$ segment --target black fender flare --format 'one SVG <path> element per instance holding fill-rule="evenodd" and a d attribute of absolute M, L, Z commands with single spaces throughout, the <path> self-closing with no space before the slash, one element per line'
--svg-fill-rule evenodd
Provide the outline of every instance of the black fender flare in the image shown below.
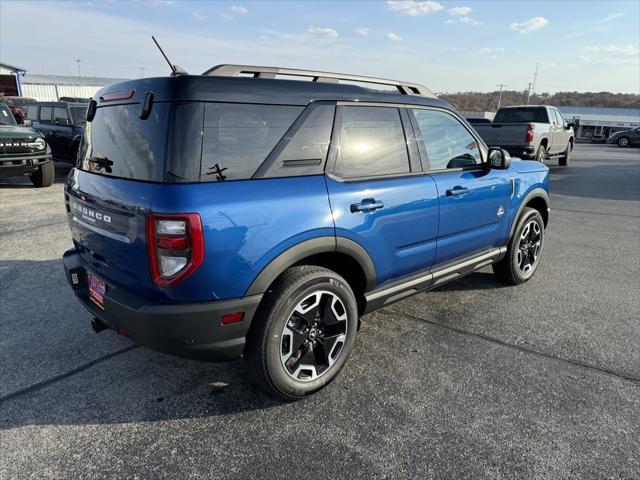
<path fill-rule="evenodd" d="M 550 205 L 548 193 L 542 188 L 538 187 L 530 191 L 523 199 L 513 219 L 512 224 L 510 228 L 508 239 L 511 240 L 515 230 L 517 222 L 523 210 L 532 199 L 536 198 L 542 198 L 546 205 L 548 213 L 550 209 L 549 205 Z"/>
<path fill-rule="evenodd" d="M 374 264 L 366 250 L 356 242 L 343 237 L 323 236 L 303 241 L 284 251 L 266 265 L 252 282 L 245 294 L 246 296 L 264 293 L 273 282 L 284 270 L 307 257 L 324 253 L 342 253 L 350 256 L 359 264 L 365 274 L 366 282 L 366 292 L 375 288 L 376 276 Z"/>

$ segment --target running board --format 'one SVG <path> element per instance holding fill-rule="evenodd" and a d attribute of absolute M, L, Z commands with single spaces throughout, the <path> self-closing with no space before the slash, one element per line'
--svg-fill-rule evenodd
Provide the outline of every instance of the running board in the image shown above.
<path fill-rule="evenodd" d="M 375 310 L 410 296 L 445 284 L 500 260 L 505 256 L 507 248 L 503 246 L 453 263 L 442 265 L 427 273 L 421 273 L 364 294 L 366 303 L 364 313 L 369 313 Z"/>

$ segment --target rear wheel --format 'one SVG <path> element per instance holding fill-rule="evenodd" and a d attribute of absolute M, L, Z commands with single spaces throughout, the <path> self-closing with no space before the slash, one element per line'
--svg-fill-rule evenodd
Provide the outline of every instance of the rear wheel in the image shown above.
<path fill-rule="evenodd" d="M 559 158 L 559 165 L 561 166 L 565 166 L 569 165 L 572 148 L 572 142 L 569 142 L 564 152 Z"/>
<path fill-rule="evenodd" d="M 51 186 L 54 180 L 55 175 L 55 171 L 53 162 L 52 160 L 46 162 L 39 166 L 38 171 L 34 173 L 30 176 L 32 183 L 37 187 L 47 187 Z"/>
<path fill-rule="evenodd" d="M 290 267 L 268 292 L 256 316 L 255 323 L 248 336 L 244 355 L 249 372 L 260 386 L 269 392 L 285 399 L 301 399 L 321 389 L 335 378 L 345 363 L 353 347 L 358 325 L 358 311 L 355 297 L 348 283 L 339 275 L 331 270 L 314 266 Z"/>
<path fill-rule="evenodd" d="M 538 149 L 536 153 L 535 160 L 543 163 L 546 158 L 546 150 L 545 145 L 541 144 Z"/>
<path fill-rule="evenodd" d="M 544 245 L 544 223 L 541 215 L 536 209 L 526 207 L 517 223 L 516 228 L 507 248 L 507 252 L 504 258 L 493 265 L 494 272 L 501 282 L 511 285 L 517 285 L 525 282 L 531 278 L 537 269 Z"/>
<path fill-rule="evenodd" d="M 620 137 L 617 142 L 618 146 L 623 148 L 629 146 L 630 141 L 628 137 L 623 137 L 625 136 L 621 137 Z"/>

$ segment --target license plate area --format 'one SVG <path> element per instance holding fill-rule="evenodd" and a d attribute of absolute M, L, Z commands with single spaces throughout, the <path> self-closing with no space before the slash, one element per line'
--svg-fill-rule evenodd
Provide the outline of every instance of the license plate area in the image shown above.
<path fill-rule="evenodd" d="M 101 309 L 105 310 L 104 309 L 104 295 L 106 291 L 106 284 L 96 276 L 88 271 L 87 273 L 87 280 L 89 296 L 90 300 Z"/>

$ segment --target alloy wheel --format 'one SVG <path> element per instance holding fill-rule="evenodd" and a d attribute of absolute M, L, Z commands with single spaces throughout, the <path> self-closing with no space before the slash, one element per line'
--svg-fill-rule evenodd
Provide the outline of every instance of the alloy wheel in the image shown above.
<path fill-rule="evenodd" d="M 327 291 L 317 291 L 308 295 L 296 305 L 285 324 L 281 337 L 280 354 L 282 365 L 289 376 L 298 381 L 313 381 L 326 373 L 339 357 L 343 349 L 347 334 L 347 311 L 343 302 L 335 293 Z"/>
<path fill-rule="evenodd" d="M 518 267 L 521 273 L 525 275 L 527 274 L 536 266 L 540 252 L 542 243 L 542 234 L 540 225 L 536 220 L 531 220 L 525 227 L 522 232 L 518 248 L 517 259 Z"/>

